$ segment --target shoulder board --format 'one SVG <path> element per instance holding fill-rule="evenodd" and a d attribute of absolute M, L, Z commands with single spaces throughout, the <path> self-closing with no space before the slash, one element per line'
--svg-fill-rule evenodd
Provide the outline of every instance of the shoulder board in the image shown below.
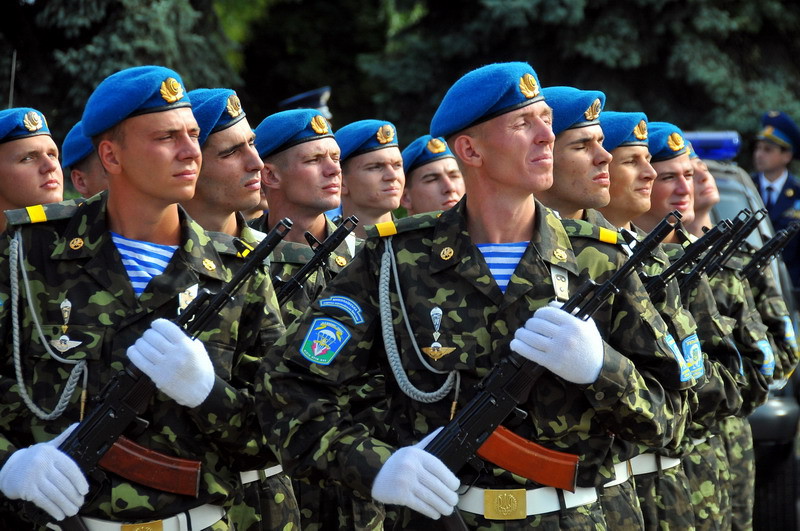
<path fill-rule="evenodd" d="M 406 232 L 433 227 L 436 223 L 438 218 L 442 213 L 439 211 L 436 212 L 424 213 L 364 227 L 368 237 L 386 237 Z"/>
<path fill-rule="evenodd" d="M 80 205 L 84 202 L 84 198 L 79 198 L 55 203 L 31 206 L 24 208 L 6 211 L 5 214 L 8 220 L 8 225 L 21 225 L 69 218 L 74 215 Z"/>
<path fill-rule="evenodd" d="M 608 228 L 598 226 L 583 220 L 571 219 L 561 219 L 561 222 L 566 232 L 571 238 L 578 237 L 582 237 L 592 239 L 614 245 L 625 241 L 620 237 L 619 232 Z"/>

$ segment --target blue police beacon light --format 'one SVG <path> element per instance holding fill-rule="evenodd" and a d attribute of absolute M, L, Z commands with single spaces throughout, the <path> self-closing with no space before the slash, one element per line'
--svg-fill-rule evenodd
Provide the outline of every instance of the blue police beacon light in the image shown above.
<path fill-rule="evenodd" d="M 707 159 L 723 161 L 735 159 L 741 146 L 741 137 L 737 131 L 695 131 L 691 132 L 685 131 L 684 135 L 686 139 L 691 142 L 692 146 L 697 154 L 701 159 Z"/>

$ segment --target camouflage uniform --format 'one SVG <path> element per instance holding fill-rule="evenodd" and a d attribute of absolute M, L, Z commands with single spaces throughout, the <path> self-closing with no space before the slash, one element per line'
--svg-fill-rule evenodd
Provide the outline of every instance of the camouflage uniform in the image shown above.
<path fill-rule="evenodd" d="M 151 280 L 142 294 L 137 297 L 107 227 L 105 191 L 78 206 L 74 201 L 43 206 L 42 215 L 47 221 L 31 223 L 26 210 L 9 212 L 10 235 L 20 234 L 35 315 L 48 342 L 63 336 L 79 343 L 61 353 L 62 358 L 88 361 L 88 399 L 96 398 L 105 384 L 128 363 L 125 351 L 158 317 L 174 318 L 179 312 L 179 296 L 194 285 L 216 291 L 232 276 L 204 231 L 180 210 L 181 243 L 164 272 Z M 173 494 L 136 484 L 109 472 L 101 482 L 94 481 L 80 514 L 115 521 L 147 521 L 162 519 L 206 503 L 229 508 L 242 494 L 239 472 L 265 464 L 269 450 L 263 446 L 254 411 L 253 379 L 260 359 L 254 355 L 269 345 L 284 331 L 274 306 L 274 294 L 266 271 L 258 271 L 198 336 L 204 342 L 218 377 L 208 398 L 197 408 L 188 409 L 157 392 L 144 416 L 150 424 L 126 435 L 146 448 L 178 457 L 201 461 L 202 467 L 198 498 Z M 76 387 L 62 416 L 46 422 L 33 415 L 20 396 L 10 351 L 2 364 L 2 384 L 0 459 L 17 449 L 52 438 L 81 417 L 81 383 Z M 71 368 L 51 358 L 33 324 L 24 282 L 19 282 L 20 342 L 22 372 L 28 395 L 44 411 L 53 411 Z M 0 324 L 5 345 L 12 345 L 9 261 L 10 245 L 8 240 L 2 242 L 3 265 L 0 269 Z M 227 516 L 212 526 L 216 530 L 232 529 Z M 73 307 L 66 320 L 59 305 L 68 298 Z"/>
<path fill-rule="evenodd" d="M 241 499 L 232 505 L 228 511 L 228 517 L 232 526 L 237 530 L 264 531 L 279 529 L 302 529 L 300 522 L 300 512 L 290 478 L 283 472 L 275 472 L 274 455 L 267 451 L 268 461 L 255 456 L 251 467 L 257 479 L 253 479 L 244 483 Z M 226 266 L 235 274 L 243 259 L 234 242 L 235 238 L 225 233 L 207 232 L 216 249 Z M 237 213 L 238 239 L 254 249 L 266 235 L 250 227 L 246 224 L 241 213 Z M 277 300 L 269 300 L 268 308 L 277 308 Z M 266 436 L 261 434 L 260 446 L 266 447 Z M 272 474 L 265 478 L 264 469 L 271 470 Z"/>
<path fill-rule="evenodd" d="M 424 347 L 436 340 L 454 351 L 427 363 L 440 372 L 457 371 L 460 376 L 457 399 L 451 389 L 444 398 L 429 404 L 409 398 L 391 372 L 380 327 L 378 277 L 387 240 L 370 237 L 354 262 L 336 278 L 304 317 L 293 324 L 268 357 L 260 381 L 278 408 L 264 407 L 260 412 L 263 425 L 273 427 L 271 442 L 289 472 L 298 478 L 322 471 L 368 497 L 378 470 L 396 447 L 410 445 L 450 419 L 452 400 L 462 407 L 474 394 L 474 386 L 504 354 L 515 329 L 555 295 L 549 269 L 553 263 L 567 270 L 573 292 L 587 275 L 602 281 L 626 259 L 617 246 L 605 245 L 590 236 L 567 237 L 563 223 L 581 224 L 596 236 L 597 229 L 581 221 L 561 221 L 537 202 L 536 221 L 537 231 L 510 280 L 506 293 L 502 293 L 466 230 L 465 201 L 460 204 L 440 215 L 424 214 L 397 221 L 393 241 L 403 297 L 413 337 Z M 578 454 L 581 458 L 578 487 L 600 487 L 614 478 L 613 440 L 619 437 L 657 447 L 673 438 L 675 392 L 685 385 L 680 381 L 680 365 L 665 343 L 665 327 L 634 275 L 625 281 L 620 292 L 594 316 L 606 343 L 603 370 L 595 383 L 585 386 L 569 383 L 547 371 L 537 382 L 524 406 L 529 416 L 507 426 L 517 433 L 549 448 Z M 540 525 L 545 528 L 603 529 L 607 525 L 598 501 L 575 508 L 531 516 L 520 520 L 492 520 L 462 511 L 468 524 L 475 529 L 512 529 Z M 446 377 L 426 370 L 416 355 L 400 311 L 400 304 L 393 280 L 387 294 L 391 302 L 391 324 L 402 358 L 403 371 L 416 388 L 428 391 L 440 388 Z M 476 474 L 467 471 L 461 483 L 486 488 L 537 488 L 543 486 L 496 467 Z M 427 521 L 405 509 L 399 517 L 399 526 L 419 528 Z M 430 312 L 435 307 L 442 309 L 441 336 L 436 335 Z M 336 306 L 319 304 L 330 296 L 340 298 Z M 624 345 L 625 357 L 614 346 Z M 670 382 L 667 390 L 658 381 Z"/>
<path fill-rule="evenodd" d="M 347 489 L 343 489 L 340 483 L 324 477 L 293 479 L 293 489 L 299 504 L 303 531 L 322 531 L 326 529 L 374 529 L 379 528 L 385 516 L 384 506 Z M 360 240 L 351 235 L 329 256 L 326 263 L 310 276 L 308 280 L 281 308 L 283 320 L 288 324 L 299 318 L 322 291 L 330 280 L 346 265 L 352 261 L 356 247 L 360 245 Z M 309 245 L 284 241 L 279 244 L 270 256 L 270 271 L 273 279 L 289 280 L 305 264 L 313 257 L 314 252 Z M 250 222 L 251 226 L 264 230 L 269 226 L 268 213 Z M 326 218 L 326 238 L 337 228 L 335 223 Z"/>
<path fill-rule="evenodd" d="M 741 409 L 742 364 L 741 357 L 733 339 L 731 322 L 721 315 L 706 276 L 704 275 L 682 295 L 684 304 L 696 320 L 699 337 L 704 354 L 707 383 L 694 389 L 691 423 L 682 442 L 683 466 L 690 485 L 692 503 L 694 507 L 695 527 L 699 529 L 727 529 L 730 516 L 728 509 L 730 503 L 727 488 L 720 485 L 727 475 L 727 463 L 723 461 L 715 448 L 718 441 L 712 441 L 712 428 L 716 428 L 718 422 Z M 665 244 L 664 248 L 669 258 L 675 260 L 683 254 L 683 246 L 678 244 Z"/>
<path fill-rule="evenodd" d="M 288 325 L 303 314 L 310 305 L 324 289 L 327 283 L 348 264 L 352 261 L 357 249 L 360 245 L 360 241 L 351 234 L 328 258 L 326 263 L 310 276 L 308 280 L 281 308 L 281 313 L 284 323 Z M 314 252 L 309 245 L 295 242 L 284 241 L 279 244 L 270 256 L 270 270 L 273 279 L 288 281 L 305 264 L 313 257 Z M 250 226 L 265 232 L 269 226 L 267 211 L 263 216 L 249 222 Z M 337 228 L 336 224 L 326 217 L 326 237 L 332 233 Z"/>

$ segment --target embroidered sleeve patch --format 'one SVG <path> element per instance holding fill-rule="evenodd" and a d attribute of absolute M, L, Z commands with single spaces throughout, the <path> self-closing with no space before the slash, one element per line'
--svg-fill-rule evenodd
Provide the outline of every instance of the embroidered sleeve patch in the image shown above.
<path fill-rule="evenodd" d="M 351 333 L 345 326 L 334 320 L 326 318 L 316 318 L 310 326 L 300 349 L 301 354 L 308 360 L 314 363 L 325 365 L 329 365 L 351 338 Z"/>
<path fill-rule="evenodd" d="M 774 372 L 775 363 L 773 351 L 769 342 L 767 339 L 760 339 L 756 344 L 762 352 L 764 356 L 763 364 L 759 368 L 760 373 L 768 377 L 772 376 Z"/>
<path fill-rule="evenodd" d="M 319 306 L 323 308 L 330 307 L 340 309 L 349 315 L 355 324 L 360 324 L 364 322 L 363 316 L 363 312 L 358 303 L 348 297 L 340 296 L 338 295 L 319 300 Z"/>
<path fill-rule="evenodd" d="M 699 380 L 704 374 L 704 365 L 701 346 L 698 338 L 696 334 L 692 334 L 683 340 L 682 345 L 683 356 L 692 375 L 695 380 Z"/>
<path fill-rule="evenodd" d="M 687 365 L 685 360 L 678 347 L 676 342 L 671 334 L 666 334 L 665 341 L 670 350 L 673 354 L 679 365 L 680 369 L 680 381 L 683 382 L 689 381 L 692 377 L 691 371 Z"/>
<path fill-rule="evenodd" d="M 798 347 L 794 327 L 792 321 L 789 316 L 783 316 L 784 326 L 785 326 L 784 333 L 784 339 L 790 346 L 793 350 L 797 350 Z"/>

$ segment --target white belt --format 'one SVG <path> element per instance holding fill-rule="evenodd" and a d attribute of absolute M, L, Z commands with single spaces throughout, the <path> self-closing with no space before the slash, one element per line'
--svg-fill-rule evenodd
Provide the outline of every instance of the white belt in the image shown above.
<path fill-rule="evenodd" d="M 614 465 L 615 479 L 612 480 L 604 484 L 604 487 L 612 487 L 621 484 L 625 482 L 630 478 L 631 474 L 631 467 L 629 461 L 625 461 Z"/>
<path fill-rule="evenodd" d="M 471 487 L 464 494 L 460 495 L 458 506 L 461 510 L 475 514 L 486 515 L 486 503 L 497 505 L 502 502 L 504 496 L 514 490 L 505 489 L 501 490 L 485 489 L 477 487 Z M 551 487 L 543 487 L 525 491 L 521 489 L 517 490 L 524 492 L 525 508 L 524 514 L 528 516 L 558 511 L 561 507 L 559 502 L 558 489 Z M 562 491 L 564 496 L 565 508 L 571 508 L 592 503 L 598 500 L 596 488 L 584 488 L 578 487 L 574 493 L 567 491 Z"/>
<path fill-rule="evenodd" d="M 89 531 L 119 531 L 123 529 L 149 529 L 148 524 L 160 524 L 160 528 L 156 525 L 151 528 L 165 531 L 184 531 L 204 529 L 213 525 L 225 516 L 225 511 L 221 506 L 206 504 L 168 518 L 159 521 L 130 524 L 87 517 L 80 517 Z"/>
<path fill-rule="evenodd" d="M 276 465 L 266 469 L 252 470 L 241 472 L 240 475 L 241 481 L 243 485 L 257 481 L 261 479 L 265 479 L 283 472 L 281 465 Z"/>
<path fill-rule="evenodd" d="M 633 457 L 630 461 L 633 474 L 638 475 L 657 472 L 659 469 L 659 460 L 661 470 L 669 469 L 677 466 L 681 464 L 681 460 L 677 458 L 669 457 L 651 453 L 645 453 Z"/>

